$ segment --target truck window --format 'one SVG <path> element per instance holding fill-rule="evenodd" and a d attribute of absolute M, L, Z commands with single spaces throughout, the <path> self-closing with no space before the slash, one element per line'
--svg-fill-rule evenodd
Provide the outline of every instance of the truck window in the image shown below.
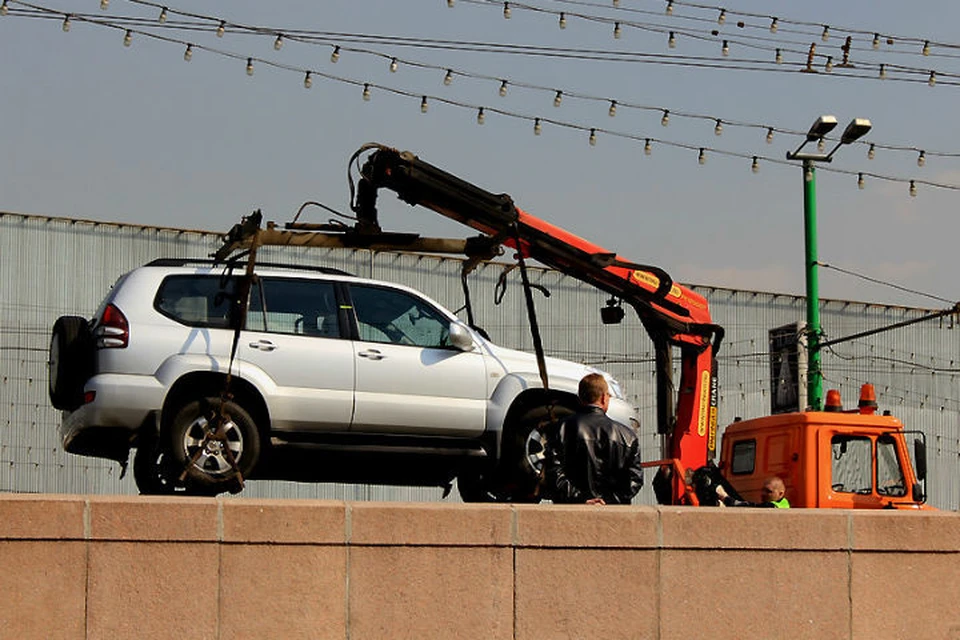
<path fill-rule="evenodd" d="M 731 471 L 734 475 L 753 474 L 755 467 L 756 439 L 751 439 L 734 443 L 732 456 Z"/>
<path fill-rule="evenodd" d="M 836 492 L 867 494 L 872 493 L 872 443 L 868 437 L 862 436 L 834 435 L 831 441 L 832 455 L 832 489 Z"/>
<path fill-rule="evenodd" d="M 904 477 L 893 438 L 880 436 L 877 441 L 877 491 L 880 495 L 893 496 L 904 496 L 906 492 Z"/>

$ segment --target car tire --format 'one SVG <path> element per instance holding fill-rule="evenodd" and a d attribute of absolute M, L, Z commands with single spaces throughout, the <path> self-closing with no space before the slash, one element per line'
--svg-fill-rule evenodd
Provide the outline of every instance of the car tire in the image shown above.
<path fill-rule="evenodd" d="M 465 503 L 484 503 L 505 501 L 503 497 L 497 492 L 495 484 L 490 480 L 489 475 L 475 469 L 461 471 L 457 476 L 457 489 L 461 499 Z"/>
<path fill-rule="evenodd" d="M 83 386 L 93 373 L 93 340 L 87 319 L 77 316 L 61 316 L 54 324 L 51 337 L 48 362 L 49 394 L 51 402 L 56 409 L 68 411 L 74 410 L 83 404 Z"/>
<path fill-rule="evenodd" d="M 178 483 L 179 472 L 170 452 L 161 448 L 155 435 L 149 438 L 141 438 L 134 455 L 133 468 L 135 482 L 142 495 L 172 495 L 182 488 Z"/>
<path fill-rule="evenodd" d="M 544 433 L 547 426 L 571 414 L 573 410 L 561 405 L 551 407 L 539 406 L 528 409 L 523 415 L 510 426 L 504 436 L 503 457 L 501 464 L 502 493 L 512 502 L 521 502 L 536 503 L 542 499 L 541 493 L 546 442 Z"/>
<path fill-rule="evenodd" d="M 230 400 L 224 401 L 217 397 L 209 397 L 189 402 L 182 406 L 171 421 L 167 441 L 170 447 L 172 462 L 180 472 L 186 471 L 186 488 L 189 493 L 214 494 L 226 491 L 237 492 L 242 488 L 243 481 L 252 471 L 260 456 L 260 439 L 258 430 L 250 414 L 238 403 Z M 217 426 L 223 415 L 222 434 L 218 434 Z"/>

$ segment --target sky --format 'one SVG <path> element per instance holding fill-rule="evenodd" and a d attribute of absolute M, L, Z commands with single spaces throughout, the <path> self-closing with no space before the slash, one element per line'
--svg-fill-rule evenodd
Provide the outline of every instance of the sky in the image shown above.
<path fill-rule="evenodd" d="M 7 0 L 7 15 L 0 16 L 0 211 L 222 231 L 256 208 L 269 220 L 288 222 L 306 200 L 348 212 L 347 160 L 365 142 L 401 148 L 490 191 L 509 193 L 523 210 L 637 262 L 661 266 L 679 282 L 795 294 L 804 293 L 803 170 L 786 159 L 818 115 L 833 114 L 840 124 L 826 142 L 831 149 L 848 120 L 868 117 L 874 128 L 862 141 L 844 146 L 815 172 L 819 259 L 828 265 L 902 287 L 896 290 L 831 268 L 820 268 L 821 297 L 942 309 L 960 298 L 955 272 L 960 178 L 960 130 L 953 115 L 960 87 L 957 29 L 960 5 L 953 0 L 738 1 L 720 4 L 675 2 L 670 16 L 664 0 L 531 0 L 512 4 L 510 20 L 503 17 L 503 3 L 477 0 L 278 0 L 171 0 L 162 25 L 159 4 L 113 0 L 102 10 L 100 0 Z M 380 198 L 382 227 L 430 236 L 463 237 L 475 233 L 426 210 L 411 208 L 386 195 Z M 310 206 L 300 220 L 325 223 L 332 214 Z M 839 66 L 848 35 L 851 67 L 826 70 L 826 56 Z M 814 43 L 813 73 L 800 72 Z M 217 19 L 228 25 L 222 38 L 215 35 Z M 496 45 L 525 46 L 521 56 Z M 191 61 L 184 61 L 185 42 L 194 45 Z M 534 135 L 533 118 L 542 118 L 542 134 Z M 371 85 L 370 100 L 362 100 L 363 83 Z M 873 33 L 882 35 L 879 50 L 872 49 Z M 304 88 L 305 70 L 311 70 L 312 87 Z M 772 64 L 779 47 L 784 64 Z"/>

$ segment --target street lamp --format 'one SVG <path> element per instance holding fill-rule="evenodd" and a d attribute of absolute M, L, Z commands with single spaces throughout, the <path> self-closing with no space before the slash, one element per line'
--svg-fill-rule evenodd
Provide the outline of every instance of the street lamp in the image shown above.
<path fill-rule="evenodd" d="M 786 153 L 787 160 L 802 160 L 804 181 L 804 220 L 805 242 L 807 323 L 808 345 L 807 406 L 814 411 L 823 410 L 823 379 L 821 366 L 820 341 L 821 336 L 817 263 L 818 263 L 816 217 L 815 161 L 829 163 L 839 148 L 860 138 L 870 131 L 872 125 L 868 119 L 854 118 L 846 127 L 839 141 L 829 153 L 819 153 L 802 152 L 803 147 L 810 142 L 821 142 L 837 125 L 837 119 L 831 115 L 823 115 L 816 120 L 807 132 L 805 139 L 795 151 Z"/>

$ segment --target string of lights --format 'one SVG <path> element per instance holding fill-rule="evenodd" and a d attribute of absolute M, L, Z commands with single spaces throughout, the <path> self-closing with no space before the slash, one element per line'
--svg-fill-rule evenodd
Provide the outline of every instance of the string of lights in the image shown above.
<path fill-rule="evenodd" d="M 921 56 L 925 58 L 938 57 L 955 59 L 960 57 L 952 53 L 940 52 L 940 48 L 952 49 L 950 45 L 919 38 L 897 38 L 873 32 L 869 47 L 853 46 L 853 35 L 868 36 L 871 32 L 860 29 L 834 29 L 834 35 L 838 32 L 848 35 L 833 40 L 843 42 L 836 56 L 816 50 L 816 40 L 821 40 L 823 48 L 831 38 L 830 25 L 816 23 L 817 33 L 807 29 L 780 29 L 780 24 L 814 24 L 779 19 L 773 16 L 763 16 L 769 27 L 749 23 L 743 20 L 728 20 L 728 9 L 719 7 L 709 8 L 717 13 L 715 19 L 692 16 L 677 16 L 678 19 L 701 23 L 711 22 L 718 26 L 705 33 L 682 31 L 669 24 L 640 23 L 592 14 L 545 8 L 521 2 L 501 2 L 497 0 L 462 0 L 466 3 L 492 6 L 499 9 L 502 4 L 504 17 L 509 19 L 514 9 L 552 15 L 557 18 L 560 28 L 564 30 L 571 18 L 614 26 L 613 37 L 619 40 L 625 27 L 669 35 L 668 46 L 676 47 L 678 34 L 691 39 L 723 43 L 722 55 L 728 55 L 732 44 L 746 48 L 775 52 L 778 57 L 783 54 L 809 54 L 810 61 L 820 60 L 828 72 L 836 65 L 852 67 L 851 54 L 856 52 L 874 54 L 881 49 L 881 43 L 891 47 L 896 43 L 912 43 L 915 47 L 915 51 L 884 50 L 884 54 Z M 815 42 L 788 41 L 778 36 L 782 33 L 792 33 L 812 37 Z M 553 0 L 557 4 L 586 6 L 598 9 L 600 5 L 572 0 Z M 723 33 L 722 26 L 733 23 L 740 31 L 736 37 Z M 767 29 L 778 38 L 749 35 L 749 30 Z M 620 11 L 653 15 L 654 12 L 621 7 L 617 4 L 614 8 Z M 760 18 L 760 14 L 741 14 L 730 11 L 729 15 Z M 673 4 L 667 4 L 670 10 L 663 12 L 674 20 Z M 914 72 L 930 73 L 930 69 L 902 68 Z M 802 46 L 802 50 L 791 49 L 785 45 Z M 891 65 L 887 65 L 886 71 L 892 69 Z M 874 63 L 871 68 L 878 69 Z"/>
<path fill-rule="evenodd" d="M 328 33 L 297 29 L 280 29 L 269 27 L 253 27 L 195 13 L 175 11 L 150 0 L 126 0 L 132 3 L 160 9 L 162 17 L 168 12 L 199 18 L 217 25 L 218 35 L 227 29 L 256 34 L 269 34 L 277 38 L 277 43 L 282 43 L 284 37 L 297 39 L 303 41 L 318 37 L 327 38 L 332 36 Z M 832 56 L 817 53 L 803 42 L 785 43 L 797 45 L 800 49 L 761 47 L 739 40 L 724 40 L 723 55 L 728 57 L 730 43 L 739 43 L 748 48 L 761 49 L 776 53 L 774 61 L 777 65 L 783 64 L 783 53 L 796 54 L 807 61 L 800 66 L 803 71 L 814 71 L 813 60 L 821 60 L 826 72 L 837 68 L 854 69 L 855 65 L 847 63 L 851 44 L 843 45 L 847 56 L 841 58 L 838 64 L 834 66 Z M 851 74 L 837 74 L 849 77 L 875 77 L 899 81 L 923 82 L 929 84 L 937 77 L 943 85 L 945 78 L 956 78 L 960 76 L 948 72 L 893 64 L 879 64 L 874 66 L 879 72 L 873 75 Z M 396 46 L 440 46 L 457 50 L 467 50 L 488 52 L 492 49 L 511 51 L 511 47 L 522 47 L 522 45 L 501 45 L 486 43 L 443 43 L 433 40 L 431 44 L 420 43 L 417 38 L 398 39 L 387 36 L 364 36 L 370 38 L 389 38 Z M 649 56 L 654 54 L 636 54 L 601 51 L 565 53 L 564 49 L 552 48 L 532 48 L 533 53 L 526 53 L 523 49 L 515 52 L 529 55 L 584 56 L 588 59 L 620 59 L 624 56 L 637 55 Z M 643 30 L 669 34 L 668 47 L 675 48 L 677 34 L 699 40 L 715 41 L 718 34 L 714 31 L 707 36 L 693 32 L 668 31 L 665 26 L 625 22 L 624 25 Z M 769 61 L 748 60 L 747 63 L 768 65 Z M 740 68 L 722 65 L 709 65 L 704 68 Z M 913 77 L 897 78 L 889 74 L 898 72 Z M 547 10 L 514 3 L 514 6 L 520 6 L 543 12 Z M 489 4 L 489 0 L 465 0 L 479 4 Z M 603 19 L 583 14 L 584 19 L 595 21 Z M 616 22 L 615 27 L 615 37 L 620 31 L 622 23 Z M 561 23 L 566 17 L 566 13 L 560 12 Z M 744 59 L 730 61 L 744 64 Z"/>
<path fill-rule="evenodd" d="M 825 43 L 838 34 L 860 36 L 870 41 L 870 48 L 863 47 L 862 51 L 877 51 L 881 45 L 908 44 L 914 47 L 910 52 L 899 51 L 895 53 L 932 57 L 940 56 L 957 58 L 954 54 L 940 52 L 939 49 L 953 50 L 960 49 L 960 44 L 945 42 L 923 37 L 898 35 L 871 30 L 829 24 L 825 22 L 813 22 L 733 9 L 725 7 L 672 0 L 655 0 L 663 9 L 658 11 L 622 6 L 620 0 L 614 0 L 612 5 L 580 0 L 551 0 L 554 4 L 585 7 L 595 10 L 611 10 L 617 13 L 656 16 L 667 16 L 676 21 L 687 21 L 724 27 L 732 25 L 743 30 L 761 30 L 776 34 L 788 33 L 818 38 Z M 688 8 L 713 14 L 709 16 L 677 13 L 675 8 Z M 463 0 L 471 3 L 501 5 L 500 0 Z M 762 25 L 753 23 L 754 19 L 763 21 Z M 455 4 L 448 1 L 448 8 Z"/>
<path fill-rule="evenodd" d="M 596 50 L 561 50 L 550 47 L 532 47 L 525 45 L 492 45 L 488 43 L 456 43 L 452 41 L 433 40 L 298 30 L 278 30 L 272 27 L 250 26 L 226 21 L 216 17 L 171 9 L 149 0 L 126 0 L 130 3 L 158 8 L 163 21 L 138 17 L 119 16 L 115 27 L 154 26 L 158 23 L 172 29 L 184 24 L 184 29 L 207 31 L 215 28 L 218 36 L 228 28 L 244 33 L 276 37 L 274 48 L 279 50 L 285 36 L 289 39 L 332 47 L 331 61 L 337 61 L 342 50 L 373 56 L 390 61 L 390 69 L 397 69 L 401 65 L 444 72 L 444 83 L 449 85 L 455 76 L 498 82 L 500 96 L 505 96 L 509 86 L 549 93 L 587 101 L 601 102 L 609 105 L 608 113 L 613 116 L 618 108 L 663 112 L 665 124 L 669 116 L 715 122 L 714 132 L 719 136 L 723 126 L 760 129 L 766 131 L 766 142 L 772 143 L 774 134 L 779 133 L 794 136 L 805 135 L 798 131 L 670 109 L 662 106 L 645 105 L 539 85 L 416 61 L 397 58 L 393 55 L 367 49 L 345 47 L 335 42 L 375 42 L 444 49 L 448 48 L 461 50 L 465 47 L 479 47 L 465 50 L 492 51 L 491 47 L 501 47 L 507 52 L 518 46 L 517 53 L 584 56 L 588 59 L 603 59 L 605 52 Z M 924 166 L 927 157 L 960 157 L 960 153 L 929 150 L 918 147 L 859 141 L 855 144 L 869 144 L 868 159 L 874 159 L 877 149 L 916 153 L 918 166 Z M 709 65 L 709 59 L 686 57 L 679 57 L 675 60 L 666 60 L 655 54 L 631 53 L 627 55 L 645 57 L 660 64 L 685 64 L 695 60 Z M 168 15 L 183 16 L 201 21 L 187 23 L 169 20 Z M 47 9 L 38 12 L 39 16 L 59 18 L 60 12 Z M 97 21 L 96 17 L 89 14 L 71 14 L 77 19 Z M 858 182 L 863 188 L 865 174 L 858 173 Z M 129 47 L 133 30 L 130 34 L 125 34 L 124 41 Z M 634 61 L 644 61 L 639 57 Z M 486 0 L 468 0 L 482 2 Z"/>
<path fill-rule="evenodd" d="M 249 56 L 156 33 L 142 28 L 136 29 L 88 14 L 70 14 L 20 0 L 8 0 L 10 4 L 20 5 L 39 13 L 63 18 L 63 27 L 68 30 L 71 19 L 123 32 L 123 44 L 130 47 L 134 35 L 184 46 L 184 59 L 189 61 L 195 51 L 202 51 L 245 62 L 246 74 L 253 76 L 256 64 L 301 74 L 304 86 L 309 89 L 316 78 L 362 87 L 362 98 L 370 101 L 373 89 L 419 101 L 421 113 L 427 113 L 431 102 L 443 104 L 473 111 L 478 124 L 484 124 L 489 113 L 532 122 L 534 135 L 540 135 L 545 125 L 586 133 L 591 146 L 597 145 L 599 135 L 622 138 L 642 143 L 645 155 L 652 155 L 653 144 L 696 152 L 699 164 L 706 164 L 709 155 L 748 160 L 754 173 L 759 172 L 761 162 L 769 164 L 793 166 L 790 162 L 777 158 L 673 141 L 657 137 L 627 133 L 601 127 L 593 127 L 552 118 L 531 115 L 505 109 L 474 104 L 434 95 L 344 77 L 313 69 L 282 63 L 256 56 Z M 916 196 L 918 185 L 949 190 L 960 190 L 960 185 L 917 179 L 910 179 L 876 173 L 845 170 L 833 167 L 822 167 L 822 171 L 857 176 L 859 186 L 863 189 L 866 177 L 889 182 L 908 184 L 910 196 Z M 665 127 L 669 122 L 670 110 L 663 109 L 661 122 Z M 563 97 L 563 90 L 555 90 L 554 106 L 558 106 Z M 393 56 L 390 61 L 390 71 L 397 71 L 400 61 Z M 209 19 L 218 20 L 217 35 L 224 29 L 225 21 L 214 18 Z M 721 119 L 716 119 L 715 133 L 720 131 L 724 123 Z M 335 48 L 330 60 L 334 62 L 339 52 Z M 127 0 L 141 4 L 152 4 L 145 0 Z M 611 101 L 611 112 L 616 105 L 616 101 Z M 168 8 L 168 14 L 180 13 Z"/>

